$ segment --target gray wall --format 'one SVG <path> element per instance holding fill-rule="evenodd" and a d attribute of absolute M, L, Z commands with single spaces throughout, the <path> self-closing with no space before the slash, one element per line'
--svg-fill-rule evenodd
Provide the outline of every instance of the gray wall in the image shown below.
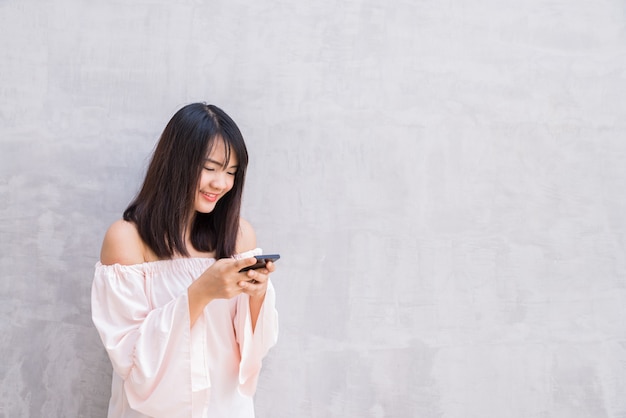
<path fill-rule="evenodd" d="M 0 336 L 0 417 L 104 417 L 109 394 L 110 366 L 90 320 L 89 289 L 103 234 L 136 192 L 152 148 L 169 117 L 182 105 L 195 100 L 219 104 L 240 123 L 252 156 L 243 213 L 256 227 L 260 246 L 284 256 L 274 277 L 281 316 L 281 339 L 266 361 L 256 398 L 258 417 L 443 417 L 447 418 L 626 417 L 626 164 L 626 10 L 622 0 L 440 1 L 157 1 L 116 2 L 0 0 Z"/>

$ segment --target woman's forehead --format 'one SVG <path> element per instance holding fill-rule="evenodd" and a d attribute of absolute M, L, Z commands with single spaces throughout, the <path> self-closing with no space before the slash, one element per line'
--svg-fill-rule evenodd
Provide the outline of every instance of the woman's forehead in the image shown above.
<path fill-rule="evenodd" d="M 218 136 L 211 142 L 210 147 L 207 154 L 206 159 L 224 166 L 228 166 L 237 165 L 237 157 L 236 153 L 232 151 L 231 145 L 220 136 Z"/>

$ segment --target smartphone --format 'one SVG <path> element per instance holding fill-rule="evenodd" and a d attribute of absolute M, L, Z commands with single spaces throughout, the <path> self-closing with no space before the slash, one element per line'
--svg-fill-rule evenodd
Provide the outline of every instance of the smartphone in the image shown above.
<path fill-rule="evenodd" d="M 265 255 L 260 255 L 254 256 L 257 260 L 257 262 L 253 265 L 244 268 L 239 271 L 240 272 L 244 272 L 253 269 L 257 269 L 265 267 L 266 263 L 270 261 L 274 262 L 280 258 L 280 254 L 269 254 Z"/>

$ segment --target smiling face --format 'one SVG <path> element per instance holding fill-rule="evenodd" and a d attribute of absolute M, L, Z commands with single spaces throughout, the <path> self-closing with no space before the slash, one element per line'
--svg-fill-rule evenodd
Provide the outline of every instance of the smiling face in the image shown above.
<path fill-rule="evenodd" d="M 205 161 L 199 178 L 197 194 L 196 193 L 194 208 L 197 212 L 204 213 L 209 213 L 213 211 L 218 201 L 232 189 L 234 184 L 238 166 L 237 156 L 232 152 L 228 152 L 225 142 L 219 137 L 213 145 L 211 150 Z"/>

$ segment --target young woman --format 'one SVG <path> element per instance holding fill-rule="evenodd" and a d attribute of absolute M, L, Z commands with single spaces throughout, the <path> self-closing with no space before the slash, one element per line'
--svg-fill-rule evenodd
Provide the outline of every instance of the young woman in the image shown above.
<path fill-rule="evenodd" d="M 254 417 L 253 397 L 264 356 L 277 340 L 278 324 L 274 290 L 268 277 L 276 268 L 270 261 L 265 268 L 240 272 L 242 268 L 253 264 L 261 250 L 257 248 L 254 230 L 240 215 L 241 199 L 248 159 L 244 140 L 234 121 L 218 107 L 195 102 L 180 109 L 168 123 L 157 145 L 140 191 L 119 220 L 111 225 L 104 238 L 100 259 L 96 265 L 92 289 L 92 312 L 93 320 L 113 365 L 112 390 L 108 416 L 117 418 L 160 417 L 214 417 L 243 418 Z"/>

